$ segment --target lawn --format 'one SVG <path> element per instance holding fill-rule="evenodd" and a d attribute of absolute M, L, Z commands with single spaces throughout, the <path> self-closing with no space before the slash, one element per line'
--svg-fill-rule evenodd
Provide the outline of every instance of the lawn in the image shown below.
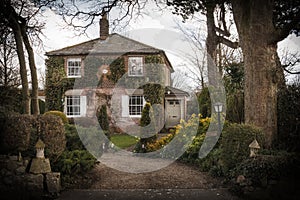
<path fill-rule="evenodd" d="M 125 134 L 121 134 L 116 135 L 112 135 L 110 139 L 114 144 L 115 145 L 122 149 L 127 148 L 134 145 L 138 142 L 139 139 L 135 137 Z"/>

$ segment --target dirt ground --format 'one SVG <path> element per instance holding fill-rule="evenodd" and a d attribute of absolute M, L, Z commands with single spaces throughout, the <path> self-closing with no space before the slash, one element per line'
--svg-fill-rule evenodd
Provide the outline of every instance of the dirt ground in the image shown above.
<path fill-rule="evenodd" d="M 210 177 L 206 174 L 198 170 L 194 167 L 182 163 L 176 162 L 167 167 L 157 171 L 145 173 L 135 174 L 117 171 L 117 170 L 109 168 L 102 164 L 98 164 L 94 170 L 95 177 L 96 181 L 91 185 L 91 189 L 171 189 L 203 189 L 212 188 L 216 187 L 220 185 L 217 180 Z"/>
<path fill-rule="evenodd" d="M 221 180 L 215 179 L 211 177 L 206 173 L 199 171 L 196 167 L 182 163 L 176 161 L 170 165 L 157 171 L 150 172 L 146 173 L 138 173 L 138 174 L 119 171 L 115 169 L 110 168 L 101 163 L 98 163 L 95 168 L 86 174 L 82 178 L 77 180 L 75 184 L 75 188 L 80 189 L 204 189 L 221 188 Z"/>

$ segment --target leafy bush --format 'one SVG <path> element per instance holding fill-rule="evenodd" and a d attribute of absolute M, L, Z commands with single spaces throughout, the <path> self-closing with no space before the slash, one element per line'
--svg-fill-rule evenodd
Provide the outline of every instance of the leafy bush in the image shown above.
<path fill-rule="evenodd" d="M 206 88 L 203 88 L 201 92 L 198 96 L 199 112 L 205 117 L 210 117 L 211 115 L 211 101 L 208 87 L 204 87 Z"/>
<path fill-rule="evenodd" d="M 65 131 L 64 126 L 60 117 L 53 115 L 43 115 L 38 118 L 39 120 L 39 127 L 40 131 L 34 141 L 34 145 L 36 144 L 38 137 L 42 139 L 45 144 L 45 156 L 49 157 L 51 159 L 49 160 L 54 160 L 58 158 L 59 155 L 65 150 L 66 146 L 66 142 Z M 34 146 L 31 147 L 34 148 Z"/>
<path fill-rule="evenodd" d="M 30 138 L 32 133 L 33 135 L 35 131 L 36 133 L 36 125 L 37 121 L 35 117 L 30 115 L 14 115 L 16 116 L 5 117 L 7 118 L 0 120 L 2 121 L 1 136 L 1 152 L 3 153 L 7 153 L 9 152 L 14 153 L 18 153 L 18 151 L 25 151 L 29 149 L 30 145 Z"/>
<path fill-rule="evenodd" d="M 197 133 L 193 141 L 185 152 L 181 157 L 181 159 L 185 160 L 185 161 L 193 163 L 194 162 L 198 159 L 199 149 L 200 151 L 201 145 L 202 145 L 205 138 L 205 135 L 210 123 L 210 118 L 202 118 L 202 116 L 200 114 L 199 120 L 190 120 L 187 122 L 187 126 L 191 126 L 195 127 L 198 125 Z M 179 132 L 182 126 L 178 126 L 177 128 L 178 130 Z"/>
<path fill-rule="evenodd" d="M 220 139 L 221 157 L 223 168 L 225 173 L 234 168 L 241 162 L 249 157 L 249 144 L 256 138 L 261 147 L 264 143 L 264 138 L 261 130 L 251 125 L 243 124 L 228 124 L 223 130 L 221 140 Z"/>
<path fill-rule="evenodd" d="M 10 86 L 0 86 L 0 97 L 1 95 L 0 102 L 0 108 L 1 106 L 0 113 L 0 117 L 4 117 L 6 116 L 8 112 L 22 113 L 23 111 L 22 104 L 21 106 L 22 99 L 21 90 L 17 88 Z"/>
<path fill-rule="evenodd" d="M 135 152 L 141 152 L 143 153 L 147 151 L 147 144 L 154 142 L 157 138 L 157 133 L 155 133 L 153 132 L 155 131 L 155 127 L 148 127 L 148 131 L 151 132 L 152 132 L 155 134 L 151 137 L 145 138 L 140 138 L 140 140 L 137 144 L 135 148 Z M 151 119 L 154 119 L 153 112 L 153 110 L 150 103 L 148 102 L 147 102 L 144 107 L 142 111 L 142 115 L 140 121 L 140 125 L 141 127 L 145 127 L 149 125 L 151 123 Z M 152 124 L 153 126 L 153 123 Z"/>
<path fill-rule="evenodd" d="M 43 114 L 46 115 L 55 115 L 61 118 L 61 119 L 64 124 L 68 124 L 69 122 L 67 117 L 63 112 L 54 110 L 52 111 L 48 111 Z"/>
<path fill-rule="evenodd" d="M 59 158 L 52 167 L 55 171 L 60 171 L 63 175 L 78 174 L 82 174 L 92 169 L 96 163 L 96 160 L 88 151 L 84 150 L 75 150 L 71 151 L 65 151 Z"/>
<path fill-rule="evenodd" d="M 234 169 L 230 175 L 232 178 L 236 178 L 237 176 L 242 175 L 246 178 L 251 185 L 257 187 L 265 186 L 271 180 L 278 180 L 281 176 L 286 176 L 293 171 L 298 171 L 299 167 L 298 166 L 299 162 L 294 154 L 289 154 L 285 153 L 283 154 L 279 152 L 277 155 L 262 155 L 258 156 L 254 159 L 247 158 L 243 161 Z M 294 167 L 298 167 L 296 170 Z"/>
<path fill-rule="evenodd" d="M 72 125 L 68 124 L 64 126 L 66 127 L 65 128 L 66 142 L 66 148 L 68 151 L 79 150 L 85 150 L 85 148 L 82 143 L 78 135 L 77 130 L 75 126 L 76 125 Z"/>
<path fill-rule="evenodd" d="M 101 128 L 104 132 L 108 139 L 110 139 L 109 121 L 108 118 L 107 109 L 106 105 L 102 105 L 98 111 L 97 112 L 97 116 L 99 124 Z M 108 140 L 105 144 L 105 149 L 107 149 L 109 144 L 109 142 Z"/>
<path fill-rule="evenodd" d="M 75 124 L 76 122 L 76 125 L 87 128 L 92 127 L 97 127 L 99 126 L 99 122 L 95 118 L 83 117 L 78 117 L 74 118 L 70 118 L 69 120 L 70 124 Z"/>
<path fill-rule="evenodd" d="M 295 83 L 279 90 L 278 95 L 278 137 L 277 146 L 282 149 L 285 149 L 289 151 L 295 151 L 300 152 L 300 130 L 299 132 L 300 124 L 300 83 Z"/>
<path fill-rule="evenodd" d="M 146 147 L 146 151 L 149 152 L 155 151 L 160 149 L 167 145 L 173 138 L 174 136 L 174 134 L 167 134 L 167 135 L 162 137 L 157 140 L 156 140 L 153 142 L 151 142 L 147 143 Z"/>
<path fill-rule="evenodd" d="M 29 156 L 31 157 L 35 155 L 35 145 L 38 139 L 41 138 L 45 144 L 45 156 L 51 160 L 55 160 L 65 149 L 65 137 L 64 126 L 60 118 L 53 115 L 39 116 L 21 115 L 17 115 L 6 118 L 3 127 L 1 134 L 1 145 L 2 153 L 12 153 L 16 154 L 19 150 L 25 156 Z"/>

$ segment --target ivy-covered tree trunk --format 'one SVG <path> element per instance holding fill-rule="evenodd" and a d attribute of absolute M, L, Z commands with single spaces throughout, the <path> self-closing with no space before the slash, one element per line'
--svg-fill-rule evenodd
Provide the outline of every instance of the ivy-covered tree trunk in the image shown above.
<path fill-rule="evenodd" d="M 245 71 L 245 122 L 248 123 L 253 124 L 263 129 L 266 139 L 265 143 L 266 147 L 271 147 L 272 143 L 276 137 L 277 133 L 277 90 L 280 83 L 282 83 L 282 70 L 278 65 L 277 44 L 274 42 L 269 42 L 274 32 L 274 26 L 272 21 L 273 17 L 273 1 L 264 1 L 264 4 L 259 0 L 233 0 L 232 4 L 234 16 L 240 39 L 240 44 L 243 50 Z"/>

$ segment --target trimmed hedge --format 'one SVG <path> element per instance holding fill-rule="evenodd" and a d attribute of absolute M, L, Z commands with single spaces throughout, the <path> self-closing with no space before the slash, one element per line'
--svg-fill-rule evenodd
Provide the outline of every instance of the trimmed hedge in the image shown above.
<path fill-rule="evenodd" d="M 5 154 L 10 153 L 16 154 L 20 152 L 25 156 L 35 157 L 35 145 L 38 139 L 41 138 L 45 144 L 45 156 L 49 158 L 52 161 L 56 159 L 64 150 L 66 146 L 64 127 L 62 121 L 59 117 L 52 115 L 41 116 L 21 115 L 14 116 L 8 117 L 4 120 L 1 136 L 1 153 Z"/>
<path fill-rule="evenodd" d="M 220 158 L 223 164 L 223 169 L 225 173 L 229 170 L 234 168 L 245 159 L 249 158 L 249 144 L 256 138 L 261 147 L 264 143 L 264 139 L 262 131 L 256 127 L 251 125 L 243 124 L 239 124 L 233 123 L 235 124 L 228 124 L 223 130 L 220 142 L 220 146 L 221 150 Z"/>
<path fill-rule="evenodd" d="M 60 117 L 62 121 L 64 124 L 68 124 L 69 122 L 67 117 L 63 112 L 55 110 L 51 110 L 53 111 L 48 111 L 43 114 L 46 115 L 54 115 Z"/>
<path fill-rule="evenodd" d="M 12 152 L 16 153 L 19 151 L 21 152 L 29 149 L 30 145 L 31 134 L 35 134 L 33 133 L 36 132 L 36 125 L 37 121 L 35 117 L 30 115 L 18 115 L 14 116 L 10 116 L 6 118 L 1 120 L 2 121 L 1 142 L 1 152 L 3 153 Z"/>

